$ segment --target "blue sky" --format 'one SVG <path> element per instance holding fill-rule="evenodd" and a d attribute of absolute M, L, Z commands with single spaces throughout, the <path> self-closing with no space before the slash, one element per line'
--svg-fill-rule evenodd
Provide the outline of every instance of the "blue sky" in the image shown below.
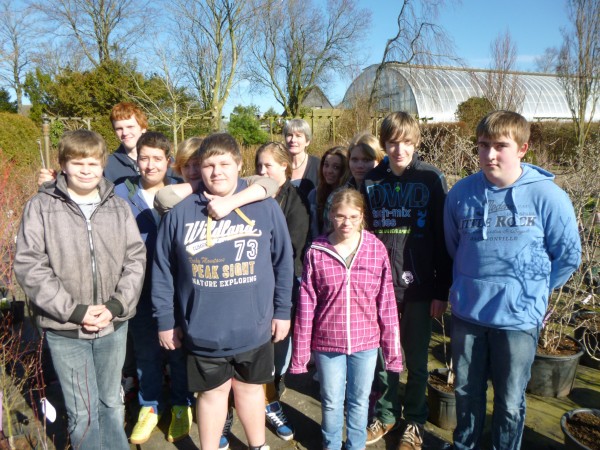
<path fill-rule="evenodd" d="M 456 52 L 470 67 L 485 68 L 490 65 L 490 44 L 499 34 L 508 30 L 518 49 L 517 70 L 534 70 L 534 59 L 543 53 L 547 47 L 560 46 L 562 41 L 561 28 L 568 26 L 564 0 L 464 0 L 448 4 L 441 12 L 437 23 L 445 28 L 449 35 L 454 41 Z M 396 16 L 400 10 L 401 0 L 359 0 L 361 7 L 372 10 L 372 20 L 371 29 L 365 42 L 362 46 L 362 68 L 380 61 L 387 41 L 397 30 Z M 227 117 L 235 105 L 240 104 L 247 105 L 255 103 L 263 113 L 272 105 L 278 112 L 283 108 L 268 94 L 251 96 L 245 93 L 246 89 L 243 83 L 234 90 L 223 112 Z M 342 76 L 339 81 L 325 91 L 331 102 L 335 104 L 342 100 L 345 91 L 352 80 Z"/>

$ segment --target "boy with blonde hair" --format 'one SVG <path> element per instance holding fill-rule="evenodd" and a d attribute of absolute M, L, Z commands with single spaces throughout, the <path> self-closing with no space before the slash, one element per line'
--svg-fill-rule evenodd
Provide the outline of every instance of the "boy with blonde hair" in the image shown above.
<path fill-rule="evenodd" d="M 120 394 L 121 369 L 124 361 L 128 320 L 134 316 L 143 281 L 146 258 L 145 248 L 129 206 L 113 193 L 113 184 L 102 177 L 107 155 L 105 142 L 99 134 L 85 129 L 65 133 L 59 143 L 59 162 L 62 169 L 55 180 L 43 184 L 38 192 L 25 206 L 18 236 L 14 267 L 16 277 L 33 306 L 37 325 L 45 331 L 55 368 L 63 393 L 68 416 L 68 428 L 72 448 L 108 448 L 126 450 L 129 446 L 123 427 L 123 404 Z"/>
<path fill-rule="evenodd" d="M 509 111 L 494 111 L 481 120 L 476 131 L 481 171 L 457 182 L 448 195 L 444 215 L 445 238 L 448 250 L 454 261 L 452 287 L 450 291 L 452 310 L 452 355 L 455 378 L 457 426 L 454 432 L 454 450 L 478 449 L 486 414 L 486 393 L 488 376 L 492 380 L 494 399 L 492 423 L 492 444 L 494 449 L 511 450 L 520 449 L 525 417 L 525 392 L 537 346 L 539 332 L 552 290 L 564 284 L 580 264 L 581 250 L 576 217 L 568 195 L 554 183 L 554 175 L 538 167 L 521 162 L 528 149 L 529 123 L 519 114 Z"/>
<path fill-rule="evenodd" d="M 380 126 L 380 142 L 388 157 L 365 176 L 363 188 L 370 214 L 370 228 L 387 248 L 392 269 L 395 294 L 400 318 L 401 342 L 405 356 L 404 360 L 408 375 L 402 411 L 398 394 L 399 377 L 397 373 L 384 371 L 382 364 L 376 375 L 381 395 L 375 406 L 376 417 L 368 428 L 367 444 L 373 444 L 397 426 L 402 414 L 407 423 L 398 448 L 402 450 L 421 450 L 423 441 L 423 428 L 428 416 L 426 400 L 427 366 L 432 319 L 441 317 L 446 308 L 451 275 L 451 262 L 444 245 L 443 226 L 443 210 L 447 187 L 444 175 L 435 167 L 420 160 L 416 151 L 420 141 L 420 130 L 417 120 L 405 112 L 396 112 L 388 115 Z"/>

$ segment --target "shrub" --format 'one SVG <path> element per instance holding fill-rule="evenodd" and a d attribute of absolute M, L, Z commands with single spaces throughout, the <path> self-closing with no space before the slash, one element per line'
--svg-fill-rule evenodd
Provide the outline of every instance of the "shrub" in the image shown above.
<path fill-rule="evenodd" d="M 230 134 L 245 146 L 266 143 L 269 137 L 267 133 L 262 129 L 259 119 L 258 107 L 252 105 L 247 107 L 245 107 L 238 105 L 234 109 L 231 115 L 230 121 L 228 125 L 228 130 Z"/>
<path fill-rule="evenodd" d="M 21 167 L 35 165 L 41 166 L 39 150 L 37 140 L 41 138 L 41 129 L 37 126 L 29 118 L 16 114 L 4 112 L 0 112 L 0 148 L 3 153 L 4 159 L 13 163 L 17 166 Z"/>
<path fill-rule="evenodd" d="M 476 127 L 478 123 L 485 115 L 494 110 L 494 108 L 490 102 L 490 101 L 482 97 L 471 97 L 457 106 L 456 116 L 457 120 L 464 123 L 467 133 L 474 133 Z"/>

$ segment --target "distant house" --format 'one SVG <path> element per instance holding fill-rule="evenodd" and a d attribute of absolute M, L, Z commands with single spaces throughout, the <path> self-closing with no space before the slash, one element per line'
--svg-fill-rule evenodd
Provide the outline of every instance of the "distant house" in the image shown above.
<path fill-rule="evenodd" d="M 302 106 L 313 109 L 332 109 L 333 107 L 321 89 L 317 86 L 309 89 L 302 102 Z"/>

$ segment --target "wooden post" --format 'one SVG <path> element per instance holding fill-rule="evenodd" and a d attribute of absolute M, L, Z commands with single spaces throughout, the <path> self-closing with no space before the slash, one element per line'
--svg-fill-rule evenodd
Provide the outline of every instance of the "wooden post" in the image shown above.
<path fill-rule="evenodd" d="M 50 119 L 48 115 L 44 113 L 42 116 L 42 132 L 44 140 L 45 162 L 48 169 L 52 166 L 50 161 Z"/>

